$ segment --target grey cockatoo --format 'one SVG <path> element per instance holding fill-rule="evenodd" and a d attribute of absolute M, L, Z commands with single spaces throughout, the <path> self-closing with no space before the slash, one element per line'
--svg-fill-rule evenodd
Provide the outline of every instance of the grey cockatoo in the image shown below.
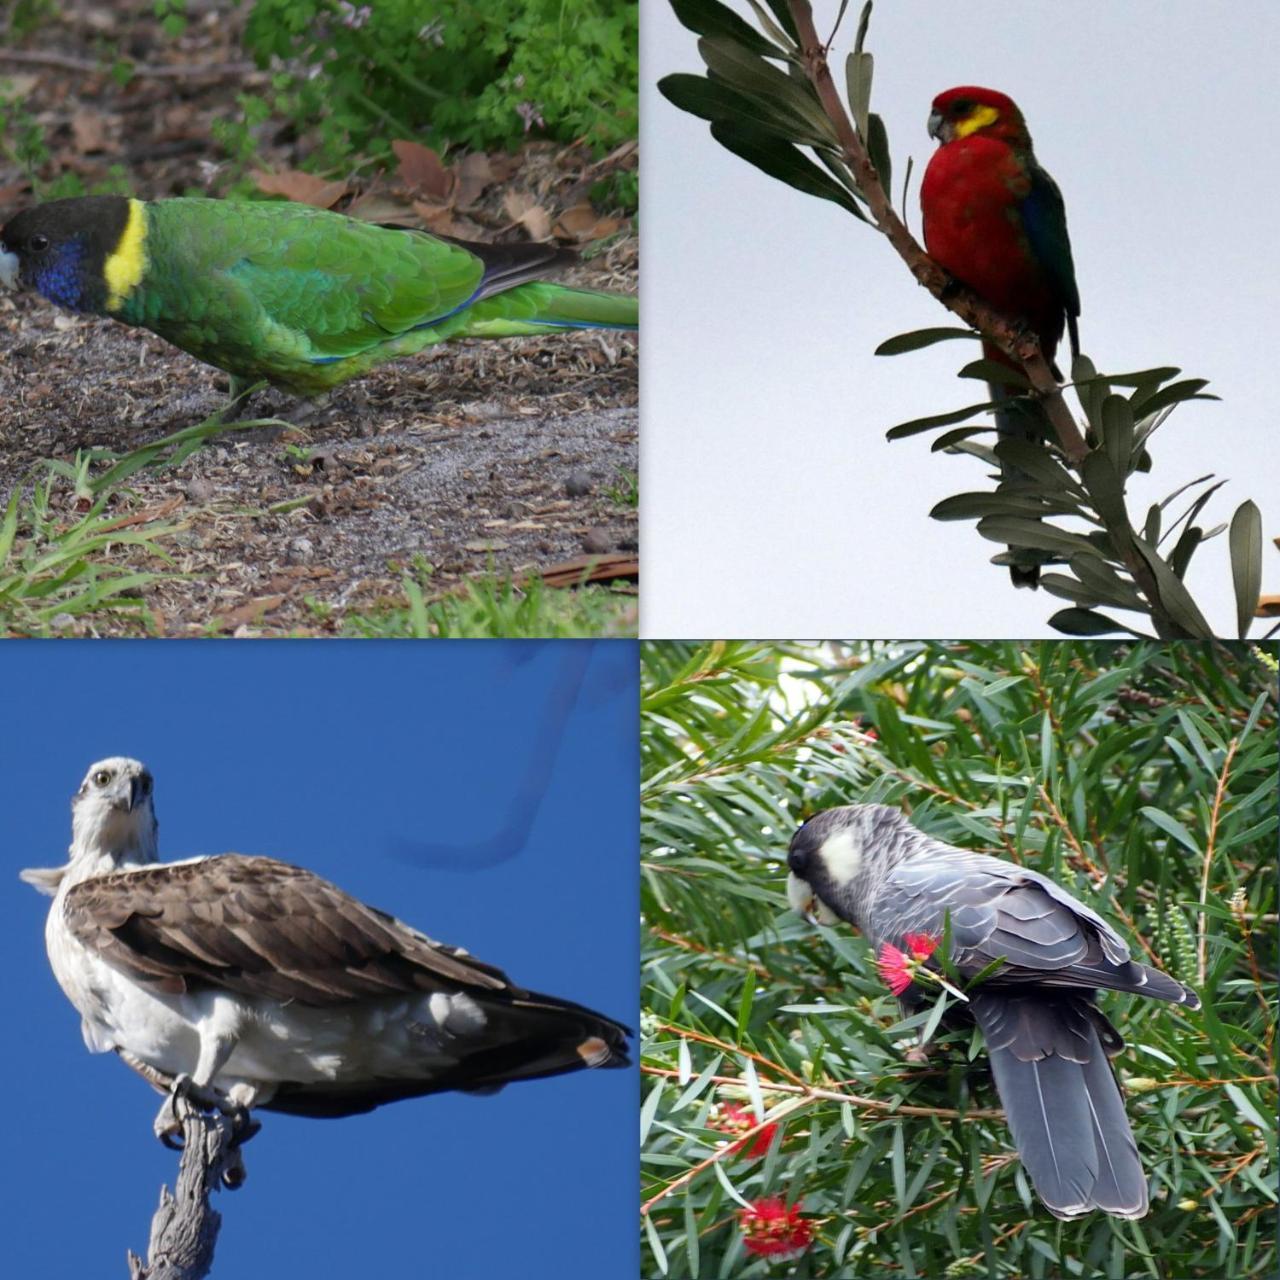
<path fill-rule="evenodd" d="M 1097 913 L 1043 875 L 996 858 L 947 845 L 920 832 L 898 810 L 882 805 L 852 805 L 819 812 L 798 830 L 790 843 L 788 895 L 794 907 L 825 925 L 843 919 L 863 932 L 878 956 L 885 945 L 907 948 L 906 935 L 927 935 L 940 943 L 949 911 L 952 965 L 961 977 L 974 977 L 998 958 L 1002 967 L 968 992 L 968 1007 L 985 1037 L 994 1079 L 1021 1161 L 1040 1197 L 1053 1215 L 1070 1219 L 1097 1209 L 1122 1218 L 1139 1218 L 1148 1211 L 1148 1188 L 1116 1078 L 1107 1059 L 1124 1048 L 1124 1040 L 1094 1002 L 1097 989 L 1113 989 L 1199 1008 L 1198 995 L 1173 978 L 1131 959 L 1127 944 Z M 917 986 L 908 988 L 903 998 L 920 997 Z"/>

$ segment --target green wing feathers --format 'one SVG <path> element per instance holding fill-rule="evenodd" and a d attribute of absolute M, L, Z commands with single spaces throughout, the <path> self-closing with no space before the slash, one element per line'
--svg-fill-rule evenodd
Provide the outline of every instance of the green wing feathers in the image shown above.
<path fill-rule="evenodd" d="M 630 330 L 638 327 L 638 298 L 572 288 L 544 282 L 526 284 L 486 298 L 470 307 L 464 333 L 471 336 L 502 337 L 551 332 L 558 329 L 600 327 Z"/>

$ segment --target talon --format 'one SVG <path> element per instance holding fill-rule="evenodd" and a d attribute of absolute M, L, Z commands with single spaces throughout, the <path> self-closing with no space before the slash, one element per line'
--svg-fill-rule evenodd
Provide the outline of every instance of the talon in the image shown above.
<path fill-rule="evenodd" d="M 242 1157 L 238 1150 L 234 1150 L 228 1158 L 228 1162 L 221 1175 L 222 1184 L 229 1190 L 235 1190 L 242 1186 L 247 1176 Z"/>
<path fill-rule="evenodd" d="M 253 1118 L 248 1108 L 239 1105 L 236 1111 L 232 1116 L 233 1139 L 232 1144 L 233 1149 L 241 1146 L 259 1132 L 262 1126 L 261 1122 Z"/>
<path fill-rule="evenodd" d="M 173 1084 L 153 1122 L 153 1131 L 157 1137 L 169 1150 L 182 1151 L 185 1144 L 175 1139 L 182 1133 L 182 1124 L 178 1113 L 176 1104 L 179 1093 L 179 1077 Z"/>

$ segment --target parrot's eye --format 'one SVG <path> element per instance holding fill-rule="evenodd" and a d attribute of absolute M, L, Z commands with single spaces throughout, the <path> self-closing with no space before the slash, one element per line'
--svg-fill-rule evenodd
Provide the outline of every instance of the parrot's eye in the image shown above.
<path fill-rule="evenodd" d="M 107 770 L 99 770 L 94 776 L 93 780 L 95 784 L 100 787 L 106 786 L 111 780 L 112 776 L 111 772 Z"/>
<path fill-rule="evenodd" d="M 42 252 L 48 249 L 50 243 L 48 237 L 42 234 L 36 234 L 31 237 L 28 243 L 29 249 L 33 252 Z"/>
<path fill-rule="evenodd" d="M 974 103 L 965 100 L 954 103 L 952 109 L 952 115 L 960 119 L 966 116 L 972 111 Z"/>

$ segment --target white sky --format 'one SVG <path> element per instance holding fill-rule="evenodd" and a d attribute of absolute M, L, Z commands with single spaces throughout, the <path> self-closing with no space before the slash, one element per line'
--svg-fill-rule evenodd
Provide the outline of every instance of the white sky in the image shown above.
<path fill-rule="evenodd" d="M 919 288 L 881 236 L 840 209 L 775 182 L 715 144 L 704 122 L 674 108 L 652 86 L 669 71 L 701 71 L 695 35 L 678 24 L 665 0 L 644 0 L 642 20 L 644 309 L 642 376 L 642 514 L 646 572 L 641 632 L 648 637 L 719 636 L 989 637 L 1055 635 L 1046 618 L 1068 603 L 1044 592 L 1015 591 L 970 522 L 933 522 L 926 513 L 943 496 L 991 485 L 978 459 L 929 453 L 933 434 L 887 443 L 888 426 L 984 399 L 982 384 L 953 376 L 977 351 L 957 342 L 886 360 L 871 354 L 882 339 L 903 331 L 959 322 Z M 1039 158 L 1064 191 L 1082 300 L 1081 346 L 1105 372 L 1175 364 L 1224 399 L 1181 406 L 1154 439 L 1155 473 L 1131 482 L 1134 512 L 1207 471 L 1232 480 L 1209 504 L 1210 523 L 1225 521 L 1247 496 L 1263 510 L 1265 592 L 1280 592 L 1280 430 L 1273 386 L 1280 273 L 1272 228 L 1279 200 L 1273 75 L 1280 62 L 1280 6 L 1269 0 L 1141 0 L 1083 6 L 1026 0 L 1010 8 L 879 0 L 867 43 L 877 60 L 872 105 L 886 119 L 898 202 L 908 153 L 915 159 L 907 221 L 919 239 L 918 181 L 934 145 L 924 128 L 933 95 L 966 82 L 1004 90 L 1023 108 Z M 1198 550 L 1187 582 L 1219 634 L 1236 634 L 1225 535 Z M 841 84 L 861 4 L 852 0 L 831 58 Z M 829 29 L 836 0 L 814 0 L 820 31 Z"/>

